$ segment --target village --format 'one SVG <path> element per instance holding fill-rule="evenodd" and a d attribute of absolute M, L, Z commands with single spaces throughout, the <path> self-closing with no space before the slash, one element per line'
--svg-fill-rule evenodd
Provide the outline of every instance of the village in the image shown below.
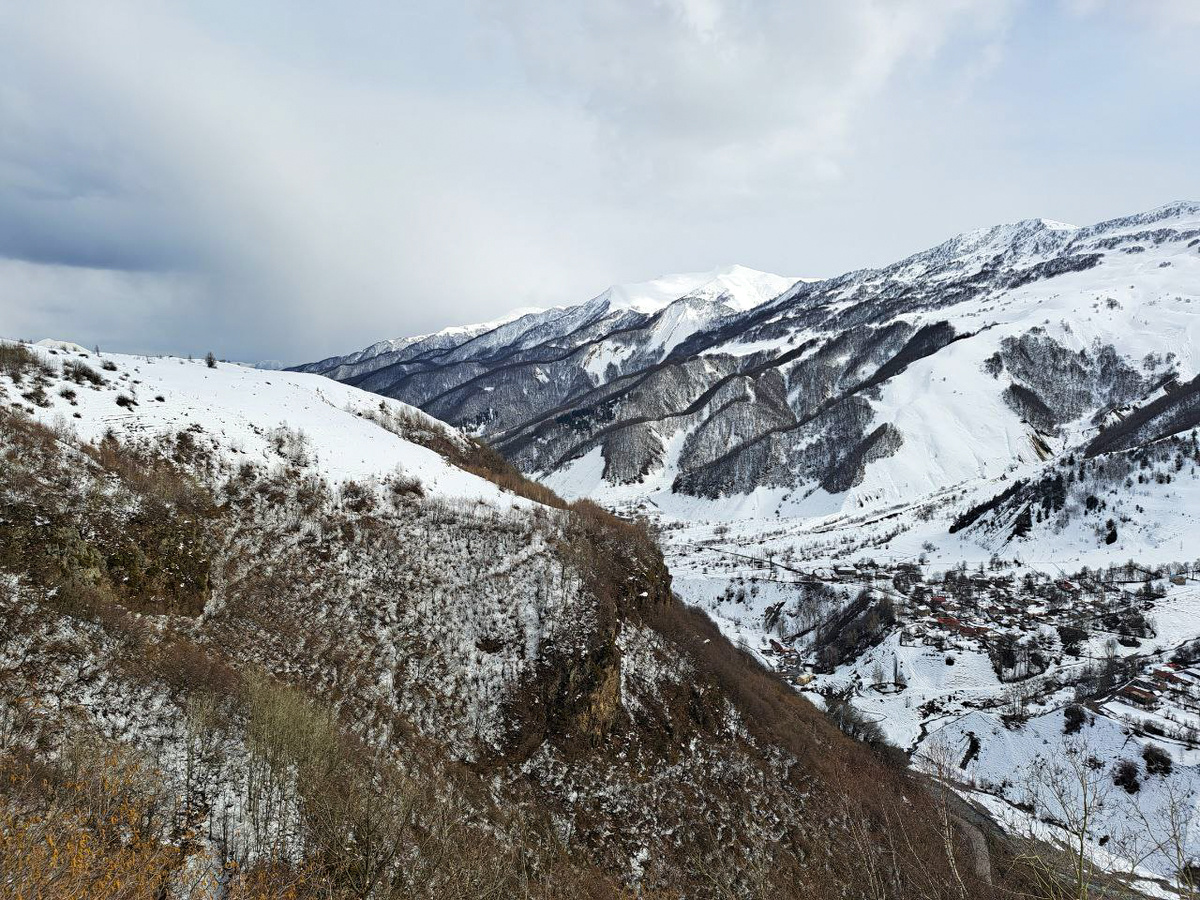
<path fill-rule="evenodd" d="M 1195 566 L 1180 564 L 1150 569 L 1131 563 L 1100 571 L 1081 571 L 1067 575 L 997 563 L 971 570 L 962 567 L 939 573 L 913 562 L 882 566 L 869 560 L 801 573 L 788 571 L 839 591 L 848 601 L 818 624 L 790 631 L 783 601 L 769 606 L 764 616 L 764 638 L 756 653 L 792 686 L 811 690 L 814 681 L 851 663 L 892 634 L 903 648 L 925 648 L 942 654 L 949 667 L 963 651 L 986 654 L 999 682 L 1010 687 L 1004 696 L 979 705 L 987 707 L 1013 706 L 1012 718 L 1021 719 L 1019 710 L 1070 686 L 1080 700 L 1111 704 L 1114 717 L 1141 726 L 1149 713 L 1151 727 L 1194 744 L 1200 712 L 1200 648 L 1158 633 L 1155 627 L 1155 610 L 1178 594 L 1192 595 L 1198 582 Z M 904 691 L 908 676 L 897 655 L 880 675 L 879 666 L 863 687 L 879 694 Z"/>

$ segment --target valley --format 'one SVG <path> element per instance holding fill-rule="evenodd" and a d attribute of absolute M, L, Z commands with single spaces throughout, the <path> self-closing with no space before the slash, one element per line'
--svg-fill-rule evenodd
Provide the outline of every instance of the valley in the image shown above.
<path fill-rule="evenodd" d="M 588 500 L 567 501 L 522 476 L 491 449 L 414 408 L 312 375 L 257 370 L 222 361 L 100 353 L 66 341 L 0 342 L 0 803 L 0 873 L 18 897 L 33 897 L 50 885 L 63 896 L 256 900 L 304 897 L 721 897 L 825 897 L 830 888 L 857 891 L 862 860 L 888 874 L 888 894 L 896 898 L 1023 883 L 1013 866 L 1019 845 L 994 834 L 986 867 L 956 875 L 953 862 L 967 838 L 937 818 L 938 799 L 898 761 L 846 736 L 819 711 L 724 639 L 708 618 L 678 601 L 658 547 L 643 524 L 615 517 Z"/>

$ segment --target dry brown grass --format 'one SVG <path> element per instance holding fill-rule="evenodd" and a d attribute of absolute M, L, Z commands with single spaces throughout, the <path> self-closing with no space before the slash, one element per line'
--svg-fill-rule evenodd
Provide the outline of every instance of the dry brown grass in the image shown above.
<path fill-rule="evenodd" d="M 546 486 L 528 478 L 497 451 L 483 441 L 473 440 L 466 454 L 456 448 L 449 458 L 463 469 L 495 484 L 503 490 L 547 506 L 560 509 L 567 508 L 566 502 Z"/>

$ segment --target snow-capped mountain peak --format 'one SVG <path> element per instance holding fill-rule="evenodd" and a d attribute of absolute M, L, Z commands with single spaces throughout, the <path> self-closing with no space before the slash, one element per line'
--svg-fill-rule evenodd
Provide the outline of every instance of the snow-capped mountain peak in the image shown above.
<path fill-rule="evenodd" d="M 800 279 L 775 275 L 736 264 L 706 272 L 665 275 L 646 282 L 610 286 L 596 298 L 605 300 L 609 309 L 627 309 L 646 314 L 658 313 L 677 300 L 687 297 L 701 297 L 707 299 L 723 298 L 723 302 L 733 310 L 742 311 L 752 308 L 783 293 Z"/>
<path fill-rule="evenodd" d="M 643 354 L 661 357 L 693 333 L 732 315 L 752 310 L 782 294 L 804 279 L 774 275 L 737 264 L 706 272 L 669 275 L 645 282 L 614 285 L 587 301 L 541 309 L 524 307 L 490 322 L 450 328 L 417 337 L 378 342 L 356 352 L 297 367 L 301 371 L 321 374 L 384 393 L 390 384 L 417 379 L 428 382 L 427 390 L 439 390 L 438 379 L 419 377 L 423 373 L 481 358 L 496 359 L 515 352 L 529 353 L 540 360 L 560 355 L 569 348 L 588 348 L 606 333 L 649 327 Z M 631 351 L 628 342 L 618 352 L 627 356 Z M 588 352 L 594 363 L 597 354 Z"/>

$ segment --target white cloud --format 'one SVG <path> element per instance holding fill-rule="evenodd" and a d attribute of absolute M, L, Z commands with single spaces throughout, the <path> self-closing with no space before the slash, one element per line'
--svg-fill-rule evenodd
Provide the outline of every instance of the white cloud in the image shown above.
<path fill-rule="evenodd" d="M 564 0 L 550 5 L 536 0 L 497 0 L 484 5 L 490 15 L 511 37 L 535 81 L 548 93 L 578 98 L 601 125 L 624 162 L 656 182 L 670 181 L 682 195 L 699 190 L 734 193 L 759 189 L 766 180 L 778 188 L 790 182 L 821 181 L 839 175 L 839 158 L 849 149 L 862 112 L 906 64 L 930 60 L 949 40 L 985 44 L 1005 27 L 1010 0 L 840 0 L 836 4 L 817 0 L 656 0 Z"/>
<path fill-rule="evenodd" d="M 107 4 L 47 4 L 42 14 L 11 13 L 0 21 L 0 50 L 31 48 L 10 102 L 0 106 L 0 133 L 26 109 L 20 134 L 3 157 L 15 174 L 1 183 L 12 240 L 28 259 L 96 267 L 163 266 L 202 278 L 212 293 L 207 299 L 208 330 L 237 345 L 229 351 L 248 355 L 252 339 L 272 354 L 291 356 L 341 348 L 376 329 L 424 330 L 490 311 L 497 283 L 513 284 L 534 268 L 561 285 L 560 267 L 581 266 L 559 224 L 570 208 L 591 203 L 591 184 L 576 186 L 562 159 L 585 165 L 594 151 L 590 124 L 534 98 L 455 96 L 366 84 L 290 67 L 221 42 L 163 4 L 128 2 Z M 541 200 L 536 216 L 521 208 L 533 196 Z M 75 27 L 59 28 L 67 8 Z"/>

